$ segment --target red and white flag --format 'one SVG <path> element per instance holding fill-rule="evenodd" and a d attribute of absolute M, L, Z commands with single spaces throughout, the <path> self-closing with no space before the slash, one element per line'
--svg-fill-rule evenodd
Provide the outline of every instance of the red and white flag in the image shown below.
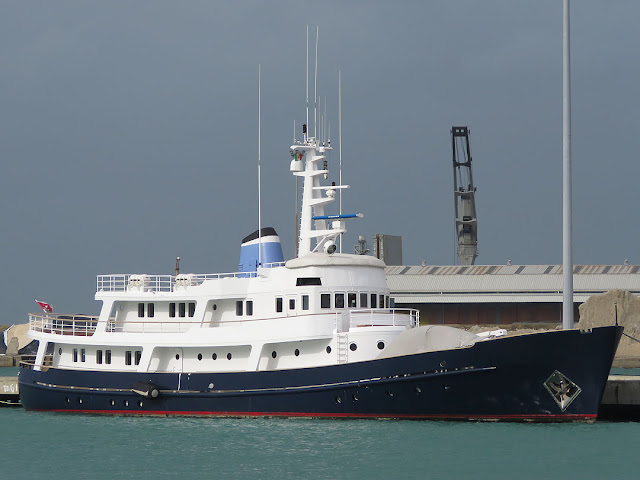
<path fill-rule="evenodd" d="M 36 299 L 34 299 L 37 304 L 41 307 L 44 312 L 48 313 L 52 313 L 53 311 L 53 309 L 51 305 L 46 302 L 43 302 Z"/>

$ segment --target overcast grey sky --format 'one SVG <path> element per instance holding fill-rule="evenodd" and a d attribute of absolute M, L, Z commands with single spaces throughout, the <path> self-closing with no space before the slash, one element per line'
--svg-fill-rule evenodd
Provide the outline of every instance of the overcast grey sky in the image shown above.
<path fill-rule="evenodd" d="M 257 227 L 257 71 L 262 66 L 262 135 L 263 225 L 273 225 L 280 234 L 287 259 L 293 254 L 295 183 L 288 169 L 294 119 L 300 127 L 304 117 L 305 75 L 305 24 L 319 25 L 319 94 L 326 97 L 334 147 L 338 143 L 338 69 L 342 71 L 343 113 L 343 178 L 352 188 L 344 195 L 344 211 L 365 213 L 365 218 L 351 222 L 344 246 L 350 252 L 358 235 L 385 233 L 403 236 L 405 264 L 450 264 L 454 262 L 453 188 L 449 130 L 452 125 L 470 126 L 479 223 L 479 264 L 541 264 L 562 262 L 561 195 L 562 147 L 562 1 L 459 0 L 386 2 L 112 1 L 2 2 L 0 21 L 0 113 L 2 285 L 0 323 L 25 322 L 27 312 L 37 310 L 33 297 L 51 302 L 57 312 L 96 313 L 95 275 L 107 273 L 172 273 L 176 255 L 182 256 L 182 272 L 206 273 L 236 271 L 240 240 Z M 629 0 L 572 1 L 574 233 L 575 263 L 639 263 L 636 198 L 640 172 L 637 146 L 639 87 L 638 25 L 640 2 Z M 331 180 L 338 179 L 337 150 L 330 160 Z"/>

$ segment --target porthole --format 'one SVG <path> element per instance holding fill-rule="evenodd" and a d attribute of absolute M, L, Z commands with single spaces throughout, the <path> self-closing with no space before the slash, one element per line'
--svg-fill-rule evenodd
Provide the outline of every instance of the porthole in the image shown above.
<path fill-rule="evenodd" d="M 217 310 L 217 304 L 213 304 L 213 309 L 214 311 Z"/>
<path fill-rule="evenodd" d="M 124 406 L 127 407 L 129 406 L 129 404 L 128 400 L 125 400 L 124 402 Z"/>
<path fill-rule="evenodd" d="M 62 348 L 59 348 L 59 355 L 63 354 L 62 353 Z"/>
<path fill-rule="evenodd" d="M 445 367 L 446 365 L 446 361 L 441 361 L 440 364 L 441 367 Z"/>
<path fill-rule="evenodd" d="M 70 401 L 69 397 L 66 397 L 66 403 L 70 403 Z"/>
<path fill-rule="evenodd" d="M 212 360 L 216 360 L 217 359 L 217 355 L 218 354 L 214 353 L 212 355 Z"/>
<path fill-rule="evenodd" d="M 232 354 L 230 353 L 227 354 L 227 359 L 230 360 L 231 360 L 232 356 Z"/>
<path fill-rule="evenodd" d="M 143 407 L 143 401 L 141 400 L 139 400 L 138 405 L 139 407 Z"/>
<path fill-rule="evenodd" d="M 355 393 L 353 394 L 352 395 L 352 400 L 355 402 L 357 402 L 359 399 L 357 394 Z"/>
<path fill-rule="evenodd" d="M 379 341 L 377 344 L 377 348 L 381 350 L 385 348 L 385 343 L 383 341 Z"/>
<path fill-rule="evenodd" d="M 351 343 L 349 347 L 351 351 L 356 351 L 357 349 L 357 344 L 353 343 Z"/>
<path fill-rule="evenodd" d="M 214 384 L 212 383 L 211 382 L 208 386 L 209 389 L 213 389 L 214 388 Z"/>
<path fill-rule="evenodd" d="M 420 394 L 422 391 L 420 387 L 415 387 L 415 392 L 418 394 Z"/>
<path fill-rule="evenodd" d="M 391 391 L 388 391 L 386 392 L 389 397 L 393 397 L 394 395 L 395 394 Z"/>
<path fill-rule="evenodd" d="M 201 353 L 200 352 L 197 356 L 198 360 L 201 361 L 203 357 Z"/>
<path fill-rule="evenodd" d="M 272 351 L 272 354 L 271 355 L 274 360 L 277 356 L 277 352 L 276 351 Z"/>
<path fill-rule="evenodd" d="M 176 360 L 179 360 L 180 359 L 180 355 L 178 354 L 176 354 L 175 357 Z"/>
<path fill-rule="evenodd" d="M 110 405 L 113 406 L 115 405 L 115 401 L 114 400 L 110 400 Z"/>
<path fill-rule="evenodd" d="M 335 396 L 335 402 L 338 404 L 340 404 L 342 400 L 341 397 L 337 396 L 336 398 Z"/>
<path fill-rule="evenodd" d="M 326 353 L 329 354 L 331 353 L 331 348 L 332 347 L 328 346 L 326 348 Z"/>
<path fill-rule="evenodd" d="M 80 404 L 84 403 L 83 402 L 82 398 L 78 398 L 78 403 Z"/>
<path fill-rule="evenodd" d="M 299 356 L 300 354 L 300 353 L 299 349 L 295 349 L 294 354 L 295 356 Z"/>

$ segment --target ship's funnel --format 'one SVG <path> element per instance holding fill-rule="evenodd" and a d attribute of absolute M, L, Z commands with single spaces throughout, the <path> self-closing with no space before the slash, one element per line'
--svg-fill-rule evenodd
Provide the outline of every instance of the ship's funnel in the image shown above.
<path fill-rule="evenodd" d="M 260 260 L 263 266 L 270 266 L 269 264 L 284 261 L 280 240 L 278 235 L 273 227 L 265 227 L 261 229 L 261 236 L 259 237 L 258 230 L 249 235 L 242 240 L 239 265 L 239 271 L 244 272 L 255 272 Z M 261 259 L 259 253 L 259 244 L 261 247 Z"/>

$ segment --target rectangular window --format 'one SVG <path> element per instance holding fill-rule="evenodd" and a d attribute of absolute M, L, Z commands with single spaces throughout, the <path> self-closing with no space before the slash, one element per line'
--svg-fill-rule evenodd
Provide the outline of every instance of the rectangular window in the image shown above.
<path fill-rule="evenodd" d="M 148 303 L 147 306 L 147 313 L 148 317 L 154 317 L 154 313 L 155 309 L 154 303 Z"/>
<path fill-rule="evenodd" d="M 170 303 L 169 306 L 169 317 L 175 317 L 176 315 L 176 304 L 174 303 Z"/>
<path fill-rule="evenodd" d="M 188 306 L 188 316 L 190 317 L 194 317 L 195 313 L 195 306 L 196 304 L 192 302 L 190 302 Z"/>
<path fill-rule="evenodd" d="M 238 316 L 242 316 L 243 314 L 243 302 L 241 301 L 236 301 L 236 315 Z"/>
<path fill-rule="evenodd" d="M 387 296 L 385 298 L 385 307 L 388 308 L 390 307 L 390 298 L 391 297 Z"/>
<path fill-rule="evenodd" d="M 326 293 L 325 294 L 321 294 L 321 308 L 330 308 L 330 298 L 331 298 L 330 294 Z"/>
<path fill-rule="evenodd" d="M 297 286 L 320 286 L 322 285 L 321 280 L 319 277 L 305 277 L 301 278 L 297 278 L 296 285 Z"/>
<path fill-rule="evenodd" d="M 336 293 L 335 296 L 335 308 L 344 308 L 345 295 L 342 293 Z"/>
<path fill-rule="evenodd" d="M 78 351 L 75 347 L 73 350 L 73 362 L 78 362 Z"/>
<path fill-rule="evenodd" d="M 374 293 L 373 292 L 370 296 L 371 302 L 370 301 L 371 308 L 376 308 L 377 302 L 377 295 Z"/>
<path fill-rule="evenodd" d="M 185 308 L 186 304 L 184 303 L 180 303 L 178 304 L 179 310 L 179 317 L 185 317 Z"/>
<path fill-rule="evenodd" d="M 277 297 L 276 300 L 276 312 L 282 312 L 283 310 L 283 300 L 281 297 Z"/>
<path fill-rule="evenodd" d="M 145 308 L 144 303 L 138 303 L 138 317 L 144 317 Z"/>
<path fill-rule="evenodd" d="M 349 293 L 348 296 L 348 307 L 351 308 L 355 308 L 356 306 L 356 294 L 354 293 Z"/>
<path fill-rule="evenodd" d="M 295 310 L 295 299 L 289 299 L 289 309 L 291 310 Z"/>
<path fill-rule="evenodd" d="M 385 300 L 385 299 L 384 295 L 379 295 L 379 308 L 384 308 Z"/>
<path fill-rule="evenodd" d="M 105 350 L 105 363 L 107 364 L 111 364 L 111 350 Z"/>
<path fill-rule="evenodd" d="M 305 310 L 309 310 L 309 295 L 302 295 L 302 309 Z"/>
<path fill-rule="evenodd" d="M 82 348 L 80 352 L 80 358 L 81 362 L 85 362 L 86 360 L 86 349 Z"/>
<path fill-rule="evenodd" d="M 367 293 L 360 293 L 360 308 L 368 308 L 368 297 Z"/>
<path fill-rule="evenodd" d="M 246 315 L 248 316 L 252 316 L 253 314 L 253 301 L 247 301 L 246 304 Z"/>
<path fill-rule="evenodd" d="M 135 365 L 139 365 L 140 364 L 141 356 L 142 352 L 140 351 L 135 351 Z"/>
<path fill-rule="evenodd" d="M 103 362 L 103 351 L 101 350 L 97 350 L 96 353 L 96 363 L 98 364 L 102 364 Z"/>
<path fill-rule="evenodd" d="M 132 352 L 130 351 L 125 351 L 125 365 L 131 365 L 132 363 Z"/>

